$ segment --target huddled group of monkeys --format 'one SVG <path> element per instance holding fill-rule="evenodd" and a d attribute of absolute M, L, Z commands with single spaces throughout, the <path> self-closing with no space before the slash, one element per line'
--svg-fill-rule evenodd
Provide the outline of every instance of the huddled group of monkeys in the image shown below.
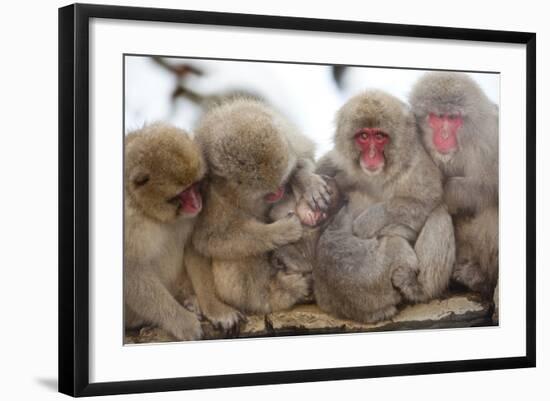
<path fill-rule="evenodd" d="M 414 86 L 407 104 L 380 90 L 367 90 L 350 99 L 337 113 L 333 149 L 315 162 L 313 143 L 268 104 L 258 99 L 240 98 L 223 101 L 204 112 L 191 138 L 186 132 L 166 124 L 156 123 L 127 134 L 125 142 L 125 183 L 124 316 L 126 328 L 156 325 L 180 340 L 201 339 L 201 318 L 229 333 L 249 314 L 261 314 L 287 309 L 313 295 L 318 306 L 329 314 L 362 322 L 374 322 L 393 317 L 401 303 L 423 302 L 443 296 L 452 280 L 491 298 L 498 290 L 498 108 L 469 76 L 461 73 L 433 72 L 423 75 Z"/>

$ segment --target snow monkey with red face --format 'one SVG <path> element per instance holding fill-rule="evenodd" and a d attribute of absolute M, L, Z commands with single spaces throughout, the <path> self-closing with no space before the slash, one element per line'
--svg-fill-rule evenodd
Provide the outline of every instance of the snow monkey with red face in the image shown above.
<path fill-rule="evenodd" d="M 363 322 L 374 322 L 392 317 L 397 312 L 396 305 L 403 300 L 420 301 L 440 296 L 447 290 L 455 255 L 453 226 L 442 200 L 443 192 L 441 174 L 423 147 L 418 137 L 414 116 L 405 104 L 385 92 L 370 90 L 353 97 L 338 112 L 334 148 L 319 161 L 317 172 L 333 177 L 348 201 L 321 235 L 317 249 L 317 260 L 313 272 L 315 297 L 320 307 L 330 313 Z"/>
<path fill-rule="evenodd" d="M 498 176 L 498 107 L 490 101 L 475 81 L 464 73 L 444 72 L 432 72 L 424 75 L 415 85 L 409 99 L 420 129 L 420 136 L 426 149 L 444 176 L 444 200 L 453 217 L 457 246 L 457 262 L 453 274 L 455 280 L 488 297 L 492 296 L 498 280 L 498 191 L 499 187 Z"/>

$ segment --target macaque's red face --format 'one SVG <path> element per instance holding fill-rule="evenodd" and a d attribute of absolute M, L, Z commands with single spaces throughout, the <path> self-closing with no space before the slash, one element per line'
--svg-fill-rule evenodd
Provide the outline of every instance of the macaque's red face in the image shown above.
<path fill-rule="evenodd" d="M 281 185 L 276 191 L 268 194 L 264 197 L 265 201 L 269 203 L 275 203 L 277 202 L 284 196 L 285 192 L 285 186 Z"/>
<path fill-rule="evenodd" d="M 377 128 L 362 128 L 355 134 L 355 140 L 361 151 L 360 160 L 360 164 L 364 171 L 371 173 L 377 173 L 383 169 L 385 162 L 384 148 L 389 142 L 389 136 L 381 130 Z"/>
<path fill-rule="evenodd" d="M 428 117 L 428 124 L 430 125 L 432 132 L 432 143 L 436 150 L 441 154 L 450 154 L 455 152 L 458 148 L 457 134 L 459 129 L 463 124 L 463 120 L 462 116 L 455 114 L 440 114 L 430 113 Z"/>
<path fill-rule="evenodd" d="M 202 207 L 202 197 L 200 193 L 200 183 L 196 182 L 189 187 L 178 194 L 174 199 L 179 205 L 178 209 L 178 213 L 185 215 L 191 216 L 195 216 L 201 211 Z"/>

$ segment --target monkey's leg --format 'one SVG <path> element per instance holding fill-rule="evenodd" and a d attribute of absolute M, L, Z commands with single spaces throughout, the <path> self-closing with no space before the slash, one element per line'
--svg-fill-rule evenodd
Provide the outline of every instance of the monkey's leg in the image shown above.
<path fill-rule="evenodd" d="M 396 305 L 401 301 L 401 295 L 393 288 L 391 280 L 391 250 L 387 249 L 387 240 L 378 241 L 377 239 L 365 240 L 351 235 L 353 218 L 349 213 L 341 211 L 321 236 L 317 249 L 317 257 L 313 272 L 315 297 L 320 308 L 334 315 L 362 322 L 370 323 L 390 318 L 397 312 Z"/>
<path fill-rule="evenodd" d="M 196 315 L 184 308 L 172 295 L 156 276 L 143 272 L 139 274 L 129 274 L 125 276 L 125 302 L 148 323 L 156 325 L 166 330 L 180 340 L 195 340 L 200 338 L 202 334 L 200 323 Z"/>
<path fill-rule="evenodd" d="M 498 279 L 498 213 L 496 208 L 488 208 L 473 218 L 471 219 L 456 219 L 457 255 L 457 264 L 453 273 L 453 279 L 473 290 L 481 293 L 484 297 L 489 298 L 493 295 L 493 291 Z"/>
<path fill-rule="evenodd" d="M 272 266 L 280 270 L 291 273 L 306 273 L 311 272 L 312 268 L 311 261 L 307 259 L 306 255 L 301 253 L 299 248 L 296 246 L 298 243 L 290 245 L 287 245 L 274 251 L 270 258 Z"/>
<path fill-rule="evenodd" d="M 386 253 L 391 261 L 391 271 L 392 269 L 391 279 L 393 286 L 399 290 L 408 301 L 416 301 L 423 298 L 424 293 L 421 285 L 418 280 L 419 264 L 417 256 L 415 252 L 407 240 L 399 236 L 386 237 L 387 244 L 386 249 Z"/>
<path fill-rule="evenodd" d="M 273 251 L 270 259 L 273 266 L 291 273 L 312 273 L 316 249 L 320 230 L 314 229 L 312 230 L 304 230 L 304 235 L 301 240 L 295 243 L 283 246 Z"/>
<path fill-rule="evenodd" d="M 421 231 L 419 235 L 414 248 L 418 258 L 419 264 L 419 270 L 418 279 L 422 286 L 424 294 L 421 300 L 429 300 L 440 296 L 445 292 L 448 287 L 455 261 L 455 240 L 452 220 L 444 206 L 440 205 L 432 211 Z"/>
<path fill-rule="evenodd" d="M 305 300 L 311 292 L 311 276 L 293 272 L 277 271 L 270 281 L 269 292 L 270 303 L 272 311 L 276 311 L 288 309 L 297 303 Z"/>
<path fill-rule="evenodd" d="M 196 314 L 199 319 L 202 319 L 202 315 L 199 304 L 198 299 L 193 288 L 193 286 L 189 276 L 187 270 L 184 266 L 176 284 L 175 292 L 173 291 L 174 296 L 178 302 L 190 311 Z"/>
<path fill-rule="evenodd" d="M 218 260 L 214 259 L 212 263 L 214 280 L 217 292 L 222 300 L 226 303 L 245 313 L 269 313 L 271 309 L 269 302 L 269 277 L 270 267 L 268 262 L 261 257 L 232 260 Z"/>
<path fill-rule="evenodd" d="M 452 275 L 452 279 L 474 291 L 487 295 L 488 290 L 488 279 L 478 264 L 471 261 L 467 261 L 456 264 Z"/>
<path fill-rule="evenodd" d="M 268 313 L 275 310 L 279 310 L 288 308 L 307 296 L 309 288 L 308 281 L 303 275 L 295 273 L 286 273 L 272 267 L 266 257 L 250 258 L 231 261 L 213 261 L 214 279 L 218 293 L 223 301 L 246 313 Z"/>
<path fill-rule="evenodd" d="M 215 325 L 226 331 L 235 328 L 244 317 L 240 312 L 220 301 L 217 297 L 212 270 L 211 261 L 198 253 L 190 246 L 185 249 L 185 263 L 188 274 L 196 294 L 201 312 L 207 319 Z"/>

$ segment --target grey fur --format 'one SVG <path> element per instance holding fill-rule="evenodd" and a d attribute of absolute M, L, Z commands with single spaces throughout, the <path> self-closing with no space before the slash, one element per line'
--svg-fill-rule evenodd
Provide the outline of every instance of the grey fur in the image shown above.
<path fill-rule="evenodd" d="M 457 245 L 457 264 L 453 274 L 455 280 L 490 297 L 498 279 L 498 161 L 499 157 L 498 136 L 498 107 L 490 101 L 473 79 L 462 73 L 442 72 L 426 73 L 415 85 L 410 97 L 410 102 L 418 124 L 425 147 L 442 172 L 445 178 L 444 198 L 455 225 Z M 458 149 L 454 154 L 441 156 L 432 144 L 432 132 L 427 120 L 428 113 L 440 113 L 460 114 L 463 118 L 463 126 L 457 131 Z"/>
<path fill-rule="evenodd" d="M 338 113 L 334 149 L 319 161 L 317 172 L 332 175 L 349 201 L 345 215 L 331 223 L 321 236 L 317 251 L 318 259 L 314 269 L 314 292 L 320 307 L 332 313 L 357 320 L 371 322 L 391 317 L 403 296 L 410 301 L 424 300 L 439 296 L 446 290 L 454 261 L 454 238 L 451 220 L 441 202 L 443 192 L 440 173 L 418 140 L 414 117 L 405 104 L 382 91 L 367 91 L 349 100 Z M 375 175 L 369 174 L 362 169 L 359 160 L 361 152 L 353 140 L 357 130 L 365 127 L 376 127 L 388 134 L 391 139 L 384 151 L 385 163 L 382 171 Z"/>

